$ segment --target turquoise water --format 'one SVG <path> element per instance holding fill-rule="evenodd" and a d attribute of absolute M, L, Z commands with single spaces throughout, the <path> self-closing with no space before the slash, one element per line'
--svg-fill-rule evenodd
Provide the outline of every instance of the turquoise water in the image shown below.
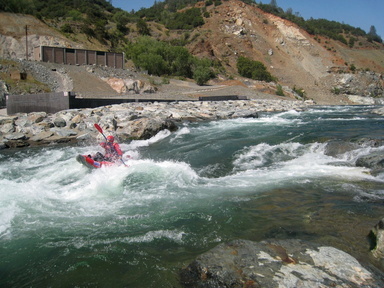
<path fill-rule="evenodd" d="M 331 157 L 325 153 L 327 142 L 335 140 L 356 143 L 363 138 L 384 139 L 384 117 L 372 114 L 370 106 L 317 107 L 304 112 L 264 113 L 257 119 L 238 119 L 185 124 L 175 133 L 164 131 L 149 140 L 121 144 L 126 156 L 132 154 L 133 160 L 125 158 L 129 168 L 122 166 L 89 171 L 74 160 L 77 154 L 101 151 L 96 142 L 85 146 L 53 146 L 0 152 L 0 287 L 178 287 L 178 272 L 200 254 L 223 242 L 240 238 L 258 241 L 268 238 L 299 238 L 337 247 L 365 262 L 369 262 L 369 244 L 366 237 L 370 229 L 384 216 L 384 174 L 371 175 L 368 169 L 354 166 L 357 158 L 375 151 L 384 151 L 384 146 L 358 145 L 352 149 Z"/>

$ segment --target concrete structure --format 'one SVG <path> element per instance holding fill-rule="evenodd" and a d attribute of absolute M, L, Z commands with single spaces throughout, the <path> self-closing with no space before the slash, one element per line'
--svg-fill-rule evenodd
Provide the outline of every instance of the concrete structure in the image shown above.
<path fill-rule="evenodd" d="M 93 108 L 110 105 L 133 102 L 174 102 L 174 99 L 153 99 L 145 97 L 131 98 L 76 98 L 74 93 L 69 92 L 60 92 L 56 93 L 31 94 L 25 95 L 6 95 L 6 100 L 7 114 L 12 115 L 18 113 L 45 112 L 48 113 L 56 113 L 63 110 L 74 109 Z M 241 96 L 231 95 L 229 96 L 223 96 L 201 97 L 200 96 L 199 101 L 214 101 L 237 100 L 247 100 L 247 97 Z M 184 100 L 188 102 L 192 100 Z"/>
<path fill-rule="evenodd" d="M 38 61 L 55 63 L 59 64 L 78 65 L 95 65 L 106 66 L 118 69 L 124 69 L 124 53 L 119 53 L 99 51 L 79 49 L 68 48 L 62 47 L 40 46 L 34 48 L 34 60 Z"/>
<path fill-rule="evenodd" d="M 58 93 L 44 93 L 40 94 L 18 95 L 6 95 L 6 100 L 7 114 L 10 115 L 18 113 L 43 112 L 51 113 L 55 113 L 62 110 L 70 109 L 70 98 L 75 97 L 71 96 L 69 92 L 60 92 Z"/>

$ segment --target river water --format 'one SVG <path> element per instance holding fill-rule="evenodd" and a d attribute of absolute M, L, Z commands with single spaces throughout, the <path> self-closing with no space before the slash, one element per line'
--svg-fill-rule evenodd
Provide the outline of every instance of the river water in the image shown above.
<path fill-rule="evenodd" d="M 89 170 L 75 161 L 75 155 L 101 151 L 96 142 L 81 146 L 54 146 L 0 151 L 0 287 L 178 287 L 178 272 L 198 255 L 224 242 L 239 238 L 258 241 L 268 238 L 298 238 L 336 247 L 349 253 L 362 262 L 370 262 L 367 233 L 384 216 L 384 174 L 371 175 L 368 169 L 354 166 L 356 158 L 374 151 L 384 151 L 384 146 L 357 145 L 362 138 L 384 139 L 384 117 L 372 114 L 370 106 L 336 106 L 332 107 L 315 107 L 303 112 L 262 113 L 258 119 L 237 119 L 184 124 L 176 133 L 162 132 L 149 140 L 121 144 L 126 156 L 132 154 L 133 160 L 125 158 L 129 168 L 122 166 Z M 336 140 L 357 144 L 354 148 L 329 157 L 326 152 L 327 142 Z"/>

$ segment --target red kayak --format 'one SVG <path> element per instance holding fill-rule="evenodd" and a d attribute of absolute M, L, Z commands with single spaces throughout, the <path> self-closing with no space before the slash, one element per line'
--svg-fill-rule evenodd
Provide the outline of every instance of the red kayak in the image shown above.
<path fill-rule="evenodd" d="M 85 166 L 89 168 L 100 168 L 104 166 L 111 166 L 116 164 L 115 162 L 103 161 L 96 161 L 87 155 L 78 155 L 76 158 L 77 161 Z"/>

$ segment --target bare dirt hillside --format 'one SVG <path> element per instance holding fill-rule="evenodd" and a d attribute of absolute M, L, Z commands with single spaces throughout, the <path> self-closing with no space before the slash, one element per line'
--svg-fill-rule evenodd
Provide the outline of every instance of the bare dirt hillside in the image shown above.
<path fill-rule="evenodd" d="M 171 80 L 169 84 L 157 85 L 157 93 L 163 97 L 167 95 L 189 97 L 195 97 L 209 95 L 243 95 L 249 97 L 276 97 L 276 84 L 240 78 L 237 73 L 236 63 L 239 55 L 263 62 L 271 73 L 278 78 L 278 84 L 283 86 L 286 97 L 295 98 L 292 88 L 305 89 L 306 97 L 314 100 L 320 104 L 332 104 L 349 103 L 348 98 L 341 94 L 335 95 L 331 90 L 345 80 L 340 78 L 339 72 L 350 73 L 349 68 L 352 63 L 359 71 L 369 71 L 384 74 L 384 46 L 380 44 L 359 46 L 352 49 L 341 43 L 319 37 L 315 38 L 299 28 L 293 23 L 264 12 L 253 5 L 247 5 L 237 0 L 222 1 L 222 5 L 206 7 L 211 16 L 205 19 L 205 25 L 192 31 L 188 31 L 191 40 L 187 47 L 193 55 L 219 60 L 226 72 L 210 83 L 210 86 L 200 87 L 189 81 Z M 34 59 L 33 48 L 42 45 L 81 48 L 107 51 L 108 47 L 103 46 L 93 40 L 82 39 L 79 34 L 69 39 L 50 26 L 28 15 L 0 13 L 0 58 L 15 59 L 25 59 L 28 46 L 28 60 Z M 83 67 L 65 67 L 61 70 L 55 67 L 54 72 L 61 83 L 56 89 L 68 89 L 85 94 L 118 95 L 105 81 L 106 75 L 100 75 Z M 109 76 L 130 79 L 138 79 L 146 83 L 161 82 L 161 79 L 154 79 L 149 76 L 136 73 L 133 68 L 128 68 L 125 72 Z M 172 31 L 164 34 L 165 28 L 157 24 L 149 26 L 155 29 L 152 36 L 165 40 L 183 35 L 187 31 Z M 133 28 L 127 37 L 133 40 L 136 35 Z M 382 91 L 382 75 L 376 83 Z M 202 1 L 197 6 L 205 5 Z M 26 42 L 26 26 L 28 39 Z M 357 91 L 362 94 L 369 94 Z"/>
<path fill-rule="evenodd" d="M 195 55 L 215 57 L 227 65 L 227 69 L 236 72 L 236 58 L 240 55 L 265 63 L 273 75 L 277 76 L 280 84 L 305 89 L 310 97 L 320 102 L 333 102 L 335 97 L 330 93 L 333 77 L 329 71 L 348 70 L 348 65 L 354 64 L 356 67 L 380 73 L 384 73 L 384 45 L 378 45 L 376 49 L 371 48 L 361 49 L 351 49 L 344 45 L 329 39 L 324 39 L 320 37 L 316 39 L 292 23 L 237 0 L 225 1 L 224 3 L 211 11 L 211 17 L 206 19 L 206 24 L 198 30 L 200 34 L 205 35 L 200 41 L 191 44 L 190 49 Z"/>

